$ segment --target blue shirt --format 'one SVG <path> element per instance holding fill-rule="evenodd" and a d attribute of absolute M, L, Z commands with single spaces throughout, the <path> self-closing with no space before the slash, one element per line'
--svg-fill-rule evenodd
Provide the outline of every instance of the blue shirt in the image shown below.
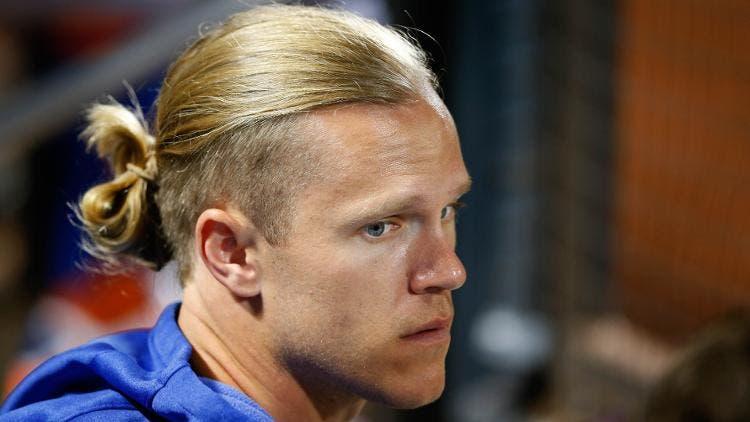
<path fill-rule="evenodd" d="M 0 421 L 65 421 L 73 419 L 110 422 L 124 420 L 195 420 L 273 421 L 268 414 L 246 395 L 222 383 L 197 375 L 188 363 L 193 349 L 177 325 L 178 303 L 166 307 L 153 329 L 124 332 L 99 339 L 51 358 L 36 369 L 16 387 L 0 409 Z"/>

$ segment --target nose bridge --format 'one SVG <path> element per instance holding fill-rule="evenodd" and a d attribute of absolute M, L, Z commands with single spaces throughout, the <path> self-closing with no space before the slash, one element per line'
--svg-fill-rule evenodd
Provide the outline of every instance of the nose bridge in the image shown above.
<path fill-rule="evenodd" d="M 417 243 L 410 282 L 410 289 L 416 293 L 423 293 L 433 290 L 454 290 L 460 288 L 466 280 L 465 268 L 455 252 L 455 235 L 440 228 L 436 230 L 425 230 Z"/>

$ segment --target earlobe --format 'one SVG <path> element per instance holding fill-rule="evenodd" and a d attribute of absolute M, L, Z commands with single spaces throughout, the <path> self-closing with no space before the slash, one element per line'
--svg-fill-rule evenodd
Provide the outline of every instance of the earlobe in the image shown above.
<path fill-rule="evenodd" d="M 247 219 L 238 219 L 225 210 L 217 209 L 209 209 L 201 213 L 196 224 L 195 240 L 197 249 L 203 264 L 214 279 L 220 283 L 234 295 L 243 298 L 250 298 L 260 294 L 260 277 L 257 256 L 257 244 L 259 233 Z"/>

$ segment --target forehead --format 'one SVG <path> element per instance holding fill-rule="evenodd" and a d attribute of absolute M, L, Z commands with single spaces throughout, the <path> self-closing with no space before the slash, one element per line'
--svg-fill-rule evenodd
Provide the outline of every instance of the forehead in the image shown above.
<path fill-rule="evenodd" d="M 329 214 L 343 217 L 366 214 L 369 209 L 384 207 L 388 204 L 427 203 L 445 203 L 465 191 L 469 178 L 462 159 L 454 123 L 442 102 L 422 99 L 397 105 L 355 104 L 338 106 L 315 112 L 308 116 L 307 129 L 322 154 L 322 179 L 309 187 L 298 204 L 299 217 L 305 220 L 314 218 L 325 208 Z"/>
<path fill-rule="evenodd" d="M 341 183 L 357 181 L 357 173 L 367 173 L 368 180 L 375 176 L 387 177 L 434 171 L 436 166 L 464 168 L 454 122 L 441 100 L 415 99 L 399 105 L 365 104 L 361 103 L 340 105 L 315 112 L 310 116 L 309 123 L 316 143 L 322 148 L 329 173 Z"/>

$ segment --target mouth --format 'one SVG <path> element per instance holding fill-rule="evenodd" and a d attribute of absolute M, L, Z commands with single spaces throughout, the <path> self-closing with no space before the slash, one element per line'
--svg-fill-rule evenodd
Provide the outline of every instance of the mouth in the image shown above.
<path fill-rule="evenodd" d="M 412 330 L 407 334 L 401 337 L 402 340 L 419 343 L 429 344 L 446 342 L 450 340 L 450 329 L 452 318 L 437 318 Z"/>

